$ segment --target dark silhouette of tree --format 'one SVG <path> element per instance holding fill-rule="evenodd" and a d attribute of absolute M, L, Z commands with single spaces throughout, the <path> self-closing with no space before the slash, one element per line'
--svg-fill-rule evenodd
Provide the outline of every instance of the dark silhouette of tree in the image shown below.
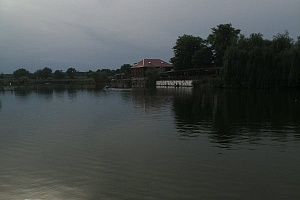
<path fill-rule="evenodd" d="M 91 72 L 90 75 L 93 79 L 94 77 L 95 82 L 98 83 L 106 83 L 110 81 L 109 75 L 110 71 L 103 69 L 105 70 L 98 70 L 95 72 Z"/>
<path fill-rule="evenodd" d="M 67 76 L 72 79 L 75 77 L 76 72 L 77 72 L 75 68 L 68 68 L 66 72 Z"/>
<path fill-rule="evenodd" d="M 21 68 L 13 72 L 13 74 L 14 78 L 18 78 L 17 79 L 21 77 L 30 77 L 30 72 L 23 68 Z"/>
<path fill-rule="evenodd" d="M 292 86 L 300 86 L 300 37 L 299 35 L 298 40 L 295 44 L 293 48 L 291 64 L 291 67 L 289 77 L 289 85 Z"/>
<path fill-rule="evenodd" d="M 131 73 L 131 67 L 133 67 L 129 64 L 123 64 L 120 68 L 120 73 L 125 73 L 123 74 L 130 75 Z"/>
<path fill-rule="evenodd" d="M 51 69 L 47 67 L 46 67 L 42 69 L 42 77 L 45 79 L 52 77 L 52 69 Z"/>
<path fill-rule="evenodd" d="M 53 74 L 53 78 L 56 79 L 63 79 L 67 76 L 66 75 L 62 70 L 56 70 Z"/>
<path fill-rule="evenodd" d="M 210 64 L 211 56 L 210 49 L 207 45 L 206 41 L 201 38 L 202 37 L 197 37 L 190 35 L 183 35 L 178 38 L 174 47 L 173 46 L 174 53 L 174 57 L 171 58 L 171 62 L 174 66 L 175 69 L 189 69 L 203 66 L 207 64 Z"/>
<path fill-rule="evenodd" d="M 209 67 L 212 66 L 214 60 L 213 59 L 213 53 L 211 48 L 204 44 L 201 44 L 201 48 L 195 52 L 194 57 L 193 55 L 192 62 L 193 68 Z"/>
<path fill-rule="evenodd" d="M 45 68 L 37 70 L 34 74 L 34 77 L 37 79 L 47 79 L 51 77 L 52 77 L 52 69 L 51 69 L 47 67 L 45 67 Z"/>
<path fill-rule="evenodd" d="M 38 70 L 33 73 L 33 77 L 36 79 L 41 79 L 42 77 L 42 70 L 40 69 Z"/>
<path fill-rule="evenodd" d="M 285 33 L 274 36 L 272 41 L 268 40 L 264 40 L 261 34 L 251 34 L 249 38 L 241 36 L 237 39 L 236 43 L 231 46 L 227 50 L 224 57 L 224 78 L 227 86 L 242 87 L 253 87 L 258 88 L 280 86 L 278 87 L 293 86 L 300 86 L 300 49 L 297 41 L 295 44 L 289 36 L 288 32 Z"/>
<path fill-rule="evenodd" d="M 214 52 L 215 60 L 215 64 L 218 66 L 222 66 L 223 62 L 223 58 L 227 49 L 238 37 L 240 33 L 240 29 L 236 29 L 232 26 L 231 22 L 230 24 L 221 24 L 216 27 L 212 28 L 212 33 L 209 35 L 207 39 L 211 46 Z"/>

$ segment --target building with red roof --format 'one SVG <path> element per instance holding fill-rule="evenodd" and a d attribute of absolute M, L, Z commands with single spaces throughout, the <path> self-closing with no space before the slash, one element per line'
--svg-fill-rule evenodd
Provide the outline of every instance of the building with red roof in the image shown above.
<path fill-rule="evenodd" d="M 145 77 L 146 75 L 146 71 L 152 68 L 159 69 L 161 69 L 161 72 L 167 72 L 172 70 L 173 68 L 173 66 L 169 63 L 160 59 L 143 59 L 137 63 L 136 62 L 132 68 L 131 66 L 131 73 L 132 77 Z"/>

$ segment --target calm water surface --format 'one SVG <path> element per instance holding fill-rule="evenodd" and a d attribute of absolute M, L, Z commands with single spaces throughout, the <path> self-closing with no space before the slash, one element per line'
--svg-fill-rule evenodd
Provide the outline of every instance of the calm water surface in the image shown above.
<path fill-rule="evenodd" d="M 250 199 L 300 199 L 300 93 L 295 91 L 225 90 L 158 89 L 154 91 L 142 90 L 76 90 L 45 90 L 4 92 L 0 93 L 0 200 L 13 200 L 38 199 L 45 200 L 86 200 L 109 199 L 113 200 L 132 199 Z"/>

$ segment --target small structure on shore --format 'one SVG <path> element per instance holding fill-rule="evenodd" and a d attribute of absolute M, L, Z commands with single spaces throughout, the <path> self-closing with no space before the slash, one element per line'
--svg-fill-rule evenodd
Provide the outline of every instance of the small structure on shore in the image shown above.
<path fill-rule="evenodd" d="M 159 78 L 160 79 L 156 81 L 156 86 L 165 87 L 193 87 L 193 82 L 196 81 L 196 82 L 200 80 L 204 77 L 209 77 L 211 78 L 220 74 L 221 67 L 207 67 L 205 68 L 189 69 L 183 70 L 179 70 L 167 72 L 160 73 Z"/>
<path fill-rule="evenodd" d="M 161 87 L 193 87 L 193 82 L 201 80 L 201 79 L 209 77 L 212 78 L 219 75 L 221 68 L 216 66 L 197 68 L 181 70 L 173 70 L 173 65 L 160 59 L 144 59 L 134 64 L 131 68 L 131 76 L 132 87 L 147 87 L 149 84 L 149 78 L 147 75 L 147 71 L 151 69 L 158 69 L 159 74 L 156 81 L 156 86 Z"/>
<path fill-rule="evenodd" d="M 133 78 L 142 78 L 146 77 L 146 71 L 152 68 L 158 69 L 161 69 L 162 72 L 167 72 L 172 70 L 173 68 L 172 64 L 169 63 L 160 59 L 144 59 L 140 61 L 136 63 L 135 63 L 133 67 L 131 67 L 131 74 Z"/>
<path fill-rule="evenodd" d="M 148 69 L 149 70 L 156 69 L 160 71 L 158 72 L 169 72 L 173 70 L 173 66 L 169 63 L 160 59 L 144 59 L 134 64 L 132 68 L 131 66 L 131 73 L 132 79 L 131 77 L 132 83 L 132 87 L 146 87 L 147 83 L 147 78 L 146 78 Z"/>

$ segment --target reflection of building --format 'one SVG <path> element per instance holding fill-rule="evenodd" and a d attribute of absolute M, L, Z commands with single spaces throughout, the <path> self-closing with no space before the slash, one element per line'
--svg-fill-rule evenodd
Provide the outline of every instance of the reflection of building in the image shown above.
<path fill-rule="evenodd" d="M 134 65 L 131 69 L 131 70 L 132 77 L 138 78 L 142 78 L 146 76 L 146 71 L 152 68 L 159 69 L 163 72 L 171 71 L 173 68 L 173 66 L 171 64 L 160 59 L 144 59 L 135 64 Z"/>
<path fill-rule="evenodd" d="M 159 113 L 161 113 L 157 110 L 162 109 L 164 109 L 167 105 L 171 103 L 172 96 L 175 91 L 174 87 L 173 90 L 164 89 L 156 90 L 135 89 L 132 90 L 132 102 L 134 102 L 137 108 L 141 108 L 145 110 L 146 111 L 155 111 Z"/>

